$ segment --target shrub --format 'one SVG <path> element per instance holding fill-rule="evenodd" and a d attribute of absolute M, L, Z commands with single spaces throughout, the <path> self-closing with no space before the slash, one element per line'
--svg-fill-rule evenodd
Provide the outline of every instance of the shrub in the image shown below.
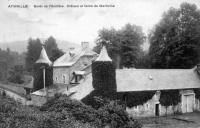
<path fill-rule="evenodd" d="M 94 125 L 98 127 L 102 127 L 109 126 L 112 128 L 124 127 L 129 128 L 140 128 L 141 126 L 141 124 L 135 120 L 130 118 L 129 118 L 128 114 L 125 110 L 123 106 L 118 104 L 116 101 L 104 100 L 99 98 L 99 101 L 97 101 L 95 102 L 99 104 L 99 107 L 95 109 L 82 103 L 78 101 L 69 99 L 67 96 L 60 96 L 62 97 L 58 97 L 53 100 L 50 101 L 40 108 L 41 111 L 55 112 L 58 113 L 70 113 L 75 119 L 80 121 L 84 123 L 89 123 Z"/>
<path fill-rule="evenodd" d="M 199 89 L 194 89 L 195 97 L 195 98 L 200 99 L 200 89 L 198 88 Z"/>
<path fill-rule="evenodd" d="M 8 81 L 13 82 L 11 83 L 21 84 L 25 82 L 22 80 L 23 72 L 24 68 L 23 70 L 23 66 L 19 65 L 16 65 L 12 68 L 11 69 L 9 72 L 10 76 L 9 75 Z"/>
<path fill-rule="evenodd" d="M 101 128 L 106 126 L 110 126 L 110 128 L 141 128 L 141 124 L 135 120 L 130 118 L 127 113 L 121 105 L 114 101 L 106 100 L 99 100 L 105 104 L 97 109 L 95 109 L 82 103 L 78 101 L 69 99 L 67 96 L 59 96 L 56 98 L 52 99 L 43 106 L 39 108 L 35 107 L 30 107 L 21 105 L 9 98 L 5 97 L 0 97 L 0 101 L 3 105 L 1 104 L 2 109 L 0 109 L 0 127 L 16 128 L 69 128 L 78 128 L 76 127 L 83 128 Z"/>
<path fill-rule="evenodd" d="M 2 96 L 6 96 L 6 93 L 3 89 Z"/>
<path fill-rule="evenodd" d="M 3 128 L 7 128 L 5 127 L 12 128 L 78 128 L 76 127 L 85 128 L 95 128 L 95 126 L 94 126 L 89 123 L 83 123 L 79 121 L 76 121 L 74 117 L 67 112 L 58 112 L 50 111 L 52 112 L 46 111 L 41 111 L 36 107 L 30 107 L 19 104 L 13 100 L 9 98 L 0 96 L 0 102 L 4 104 L 0 104 L 0 127 Z"/>
<path fill-rule="evenodd" d="M 86 104 L 87 105 L 89 105 L 96 109 L 97 109 L 102 106 L 104 105 L 105 101 L 104 99 L 116 100 L 117 99 L 116 95 L 117 97 L 117 93 L 113 92 L 107 92 L 99 90 L 95 90 L 93 91 L 88 95 L 84 98 L 83 97 L 82 102 Z"/>

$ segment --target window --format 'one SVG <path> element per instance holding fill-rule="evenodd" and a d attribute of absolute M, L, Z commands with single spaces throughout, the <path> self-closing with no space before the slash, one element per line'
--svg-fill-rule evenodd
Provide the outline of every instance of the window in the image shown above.
<path fill-rule="evenodd" d="M 63 76 L 63 83 L 65 83 L 66 79 L 64 75 Z"/>
<path fill-rule="evenodd" d="M 134 106 L 133 108 L 134 110 L 138 110 L 138 106 Z"/>
<path fill-rule="evenodd" d="M 149 108 L 149 104 L 147 102 L 146 106 L 147 110 Z"/>

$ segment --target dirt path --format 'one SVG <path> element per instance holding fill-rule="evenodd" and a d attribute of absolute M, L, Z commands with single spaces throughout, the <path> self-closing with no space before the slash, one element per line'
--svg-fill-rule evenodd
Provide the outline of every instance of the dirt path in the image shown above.
<path fill-rule="evenodd" d="M 190 113 L 186 114 L 173 116 L 163 117 L 158 117 L 146 118 L 140 119 L 141 123 L 143 124 L 143 128 L 200 128 L 200 112 L 193 112 L 195 113 Z"/>

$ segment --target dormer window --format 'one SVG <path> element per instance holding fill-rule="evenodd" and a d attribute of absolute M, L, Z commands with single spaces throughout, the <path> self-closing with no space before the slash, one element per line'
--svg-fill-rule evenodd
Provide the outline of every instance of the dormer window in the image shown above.
<path fill-rule="evenodd" d="M 73 74 L 73 76 L 71 80 L 71 83 L 79 83 L 80 80 L 84 77 L 85 71 L 74 71 Z"/>
<path fill-rule="evenodd" d="M 70 57 L 76 56 L 75 55 L 75 49 L 76 48 L 73 47 L 69 48 L 69 53 Z"/>

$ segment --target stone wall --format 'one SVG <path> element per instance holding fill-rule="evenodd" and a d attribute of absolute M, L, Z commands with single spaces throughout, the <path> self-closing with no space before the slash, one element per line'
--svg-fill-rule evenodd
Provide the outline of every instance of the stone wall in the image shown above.
<path fill-rule="evenodd" d="M 160 105 L 159 106 L 159 116 L 171 115 L 173 114 L 182 113 L 182 101 L 183 103 L 182 99 L 181 101 L 178 105 L 174 106 L 170 106 L 166 108 L 166 107 L 161 105 L 159 102 L 160 95 L 157 93 L 151 98 L 153 99 L 151 99 L 145 103 L 145 104 L 130 108 L 126 108 L 127 112 L 131 115 L 129 116 L 138 117 L 149 117 L 156 116 L 156 104 Z M 195 102 L 193 106 L 194 106 L 193 111 L 200 111 L 200 101 L 197 99 L 195 99 Z M 180 94 L 183 95 L 188 95 L 186 94 L 191 93 L 194 91 L 190 90 L 180 90 Z"/>
<path fill-rule="evenodd" d="M 159 95 L 155 94 L 152 98 L 153 99 L 151 99 L 144 104 L 143 105 L 139 105 L 135 107 L 129 108 L 128 107 L 126 108 L 127 112 L 131 115 L 129 116 L 138 117 L 144 117 L 151 116 L 155 116 L 155 104 L 158 103 L 159 103 Z"/>
<path fill-rule="evenodd" d="M 75 64 L 69 67 L 54 67 L 53 70 L 53 83 L 55 84 L 57 83 L 62 84 L 70 84 L 70 80 L 72 79 L 72 73 L 75 71 L 81 70 L 85 68 L 89 65 L 91 65 L 93 57 L 91 56 L 82 56 Z M 64 77 L 62 76 L 65 76 L 65 83 L 64 82 Z"/>
<path fill-rule="evenodd" d="M 11 98 L 12 98 L 16 101 L 24 105 L 31 105 L 32 103 L 32 102 L 28 100 L 24 97 L 18 94 L 8 90 L 0 88 L 0 94 L 3 95 L 1 94 L 5 93 L 5 95 L 10 97 Z"/>
<path fill-rule="evenodd" d="M 54 67 L 53 70 L 53 82 L 54 84 L 59 83 L 60 84 L 64 84 L 64 81 L 63 76 L 67 77 L 64 79 L 66 79 L 65 82 L 67 84 L 69 84 L 69 78 L 66 78 L 69 76 L 70 68 L 71 67 Z"/>

